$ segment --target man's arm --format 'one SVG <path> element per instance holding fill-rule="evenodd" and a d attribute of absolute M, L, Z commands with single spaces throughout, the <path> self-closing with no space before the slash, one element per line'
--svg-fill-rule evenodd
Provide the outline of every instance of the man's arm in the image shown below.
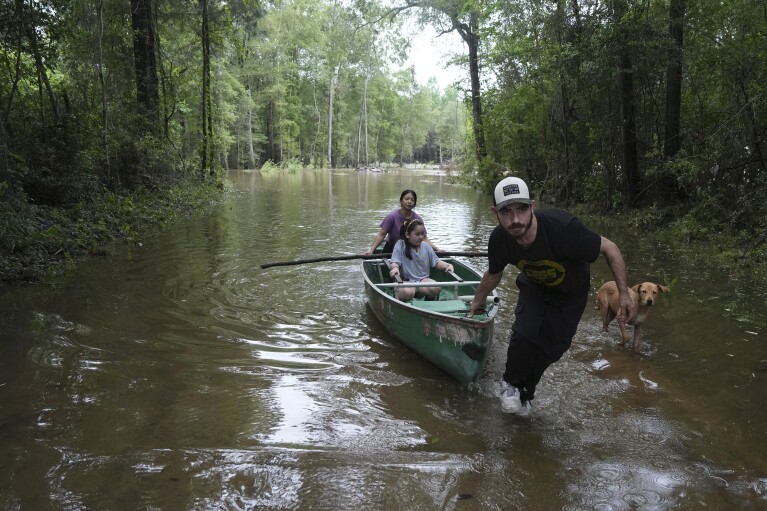
<path fill-rule="evenodd" d="M 486 301 L 488 296 L 497 286 L 500 283 L 503 273 L 502 271 L 493 275 L 489 271 L 485 271 L 470 306 L 470 311 L 467 317 L 473 317 L 475 313 L 478 309 L 484 309 L 486 305 Z"/>
<path fill-rule="evenodd" d="M 604 237 L 601 237 L 600 252 L 604 257 L 613 275 L 619 294 L 619 302 L 622 309 L 618 312 L 618 316 L 625 316 L 627 322 L 633 319 L 636 313 L 636 306 L 630 298 L 627 283 L 627 271 L 624 259 L 619 249 L 615 243 Z"/>

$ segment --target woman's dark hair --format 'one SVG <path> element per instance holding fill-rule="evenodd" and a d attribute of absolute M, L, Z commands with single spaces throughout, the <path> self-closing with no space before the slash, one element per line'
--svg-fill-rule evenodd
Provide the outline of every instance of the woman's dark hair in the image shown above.
<path fill-rule="evenodd" d="M 417 195 L 415 191 L 410 189 L 406 189 L 401 193 L 400 198 L 400 202 L 403 200 L 404 196 L 408 194 L 412 194 L 414 199 L 414 208 L 417 203 Z"/>
<path fill-rule="evenodd" d="M 423 226 L 424 222 L 419 219 L 415 219 L 408 221 L 406 220 L 403 224 L 400 231 L 400 237 L 403 241 L 405 256 L 409 259 L 413 259 L 411 252 L 411 246 L 407 240 L 406 235 L 412 232 L 419 225 Z"/>

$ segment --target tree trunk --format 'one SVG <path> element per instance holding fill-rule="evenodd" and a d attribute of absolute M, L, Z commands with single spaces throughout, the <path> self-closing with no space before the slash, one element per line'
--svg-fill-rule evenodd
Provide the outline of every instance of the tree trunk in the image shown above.
<path fill-rule="evenodd" d="M 742 76 L 739 82 L 740 89 L 743 96 L 744 106 L 744 113 L 747 113 L 748 124 L 750 125 L 752 133 L 752 144 L 751 151 L 755 159 L 756 167 L 749 165 L 747 177 L 749 181 L 754 182 L 758 175 L 765 170 L 765 158 L 762 146 L 763 135 L 759 132 L 763 132 L 762 124 L 759 121 L 759 117 L 754 107 L 754 102 L 749 93 L 749 88 L 746 82 L 746 77 Z"/>
<path fill-rule="evenodd" d="M 369 146 L 368 123 L 367 98 L 368 83 L 370 75 L 366 74 L 364 84 L 363 104 L 363 108 L 365 140 L 365 165 L 369 167 Z"/>
<path fill-rule="evenodd" d="M 104 165 L 107 181 L 111 181 L 111 163 L 109 141 L 108 130 L 109 124 L 108 111 L 107 90 L 105 77 L 103 69 L 103 0 L 97 1 L 97 42 L 98 46 L 97 51 L 97 63 L 99 80 L 101 88 L 102 112 L 102 147 L 104 159 Z"/>
<path fill-rule="evenodd" d="M 636 116 L 634 100 L 634 91 L 632 61 L 626 49 L 622 47 L 620 61 L 620 80 L 621 118 L 624 176 L 626 180 L 628 203 L 632 208 L 635 204 L 640 191 L 640 181 L 638 171 L 638 154 L 636 132 Z"/>
<path fill-rule="evenodd" d="M 686 0 L 671 0 L 669 7 L 669 42 L 668 59 L 666 71 L 666 79 L 663 156 L 667 159 L 674 159 L 681 147 L 681 103 L 683 60 L 683 45 L 685 6 Z M 671 173 L 667 173 L 663 176 L 659 185 L 661 195 L 668 200 L 676 200 L 680 195 L 677 176 Z"/>
<path fill-rule="evenodd" d="M 673 158 L 678 152 L 680 148 L 680 130 L 682 75 L 682 60 L 685 10 L 686 9 L 685 0 L 671 0 L 669 7 L 669 47 L 666 77 L 666 92 L 664 134 L 664 157 Z"/>
<path fill-rule="evenodd" d="M 405 123 L 403 123 L 402 128 L 401 145 L 399 157 L 399 162 L 400 166 L 404 166 L 404 159 L 405 143 L 407 132 Z"/>
<path fill-rule="evenodd" d="M 321 126 L 322 128 L 321 115 L 317 101 L 316 80 L 312 80 L 313 101 L 314 107 L 317 120 L 317 128 L 314 139 L 312 141 L 310 150 L 311 158 L 315 160 L 315 167 L 316 163 L 315 152 L 321 136 Z"/>
<path fill-rule="evenodd" d="M 60 110 L 58 100 L 52 87 L 39 49 L 37 40 L 38 38 L 36 30 L 33 29 L 29 31 L 29 36 L 36 66 L 39 82 L 43 84 L 48 95 L 51 105 L 51 109 L 53 116 L 53 123 L 58 124 L 60 120 Z M 40 93 L 42 97 L 42 89 Z"/>
<path fill-rule="evenodd" d="M 247 131 L 248 129 L 247 137 L 248 159 L 248 169 L 254 169 L 256 165 L 253 132 L 252 118 L 253 110 L 252 91 L 249 85 L 248 88 L 248 92 L 250 100 L 247 111 Z"/>
<path fill-rule="evenodd" d="M 468 46 L 469 54 L 469 68 L 470 72 L 473 127 L 476 157 L 480 163 L 487 156 L 482 119 L 481 92 L 479 73 L 479 56 L 478 58 L 480 38 L 477 34 L 478 24 L 478 18 L 477 14 L 472 12 L 470 16 L 470 24 L 460 23 L 453 17 L 453 23 L 459 33 Z"/>
<path fill-rule="evenodd" d="M 8 159 L 8 140 L 5 127 L 5 119 L 1 108 L 0 110 L 0 200 L 1 200 L 14 194 L 14 189 L 13 182 L 11 177 Z"/>
<path fill-rule="evenodd" d="M 279 161 L 282 162 L 286 161 L 285 154 L 285 145 L 283 137 L 283 130 L 281 129 L 283 125 L 282 120 L 282 109 L 278 113 L 278 118 L 277 135 L 278 139 L 277 143 L 279 150 Z M 292 154 L 288 153 L 288 159 L 292 158 Z M 276 112 L 276 103 L 274 106 Z"/>
<path fill-rule="evenodd" d="M 131 0 L 131 17 L 133 33 L 134 64 L 136 76 L 137 101 L 143 110 L 150 125 L 153 129 L 159 118 L 159 90 L 156 61 L 156 41 L 152 10 L 152 0 Z M 207 14 L 207 0 L 202 0 L 204 5 L 205 17 Z"/>
<path fill-rule="evenodd" d="M 273 101 L 269 100 L 265 107 L 265 129 L 266 143 L 264 161 L 270 161 L 274 163 L 279 163 L 279 159 L 277 155 L 277 151 L 275 131 L 275 106 Z"/>
<path fill-rule="evenodd" d="M 617 28 L 620 32 L 618 54 L 621 138 L 623 159 L 623 169 L 626 186 L 627 202 L 631 208 L 635 205 L 640 191 L 640 181 L 638 171 L 638 156 L 636 128 L 636 115 L 634 99 L 633 68 L 628 39 L 623 28 L 618 26 Z M 615 4 L 616 8 L 615 17 L 616 22 L 619 26 L 625 12 L 625 7 L 622 0 L 618 0 Z"/>
<path fill-rule="evenodd" d="M 210 96 L 211 92 L 210 48 L 208 0 L 200 0 L 202 15 L 202 21 L 201 30 L 203 61 L 202 78 L 202 95 L 201 99 L 202 133 L 201 168 L 203 178 L 208 174 L 213 175 L 212 144 L 212 128 L 210 124 L 211 117 L 209 112 L 211 104 Z"/>
<path fill-rule="evenodd" d="M 358 125 L 358 129 L 356 149 L 356 157 L 355 168 L 359 168 L 360 164 L 360 158 L 362 142 L 362 131 L 363 117 L 363 113 L 361 110 Z"/>
<path fill-rule="evenodd" d="M 335 65 L 331 70 L 331 74 L 329 84 L 328 116 L 328 135 L 327 154 L 328 162 L 331 167 L 334 167 L 332 157 L 333 120 L 333 107 L 336 72 Z"/>

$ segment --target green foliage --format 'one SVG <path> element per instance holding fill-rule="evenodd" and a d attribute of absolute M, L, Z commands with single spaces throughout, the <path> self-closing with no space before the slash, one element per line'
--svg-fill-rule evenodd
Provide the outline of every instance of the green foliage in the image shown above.
<path fill-rule="evenodd" d="M 303 166 L 299 160 L 294 158 L 281 163 L 281 167 L 285 172 L 290 173 L 295 173 L 299 172 L 303 170 Z"/>
<path fill-rule="evenodd" d="M 670 230 L 677 239 L 702 241 L 708 239 L 713 235 L 710 227 L 700 222 L 698 218 L 691 214 L 688 214 L 683 216 L 669 225 Z"/>
<path fill-rule="evenodd" d="M 575 11 L 579 3 L 557 2 L 429 1 L 412 10 L 422 22 L 450 31 L 463 21 L 474 23 L 481 42 L 483 124 L 488 157 L 476 162 L 468 84 L 440 93 L 435 84 L 417 84 L 413 69 L 401 68 L 407 42 L 401 34 L 401 16 L 385 16 L 388 7 L 372 2 L 288 1 L 261 3 L 210 3 L 212 109 L 206 112 L 214 131 L 205 141 L 219 165 L 254 168 L 263 161 L 262 172 L 297 172 L 306 167 L 451 160 L 460 181 L 487 191 L 499 177 L 512 174 L 526 178 L 544 201 L 562 204 L 589 203 L 602 211 L 641 207 L 638 224 L 672 229 L 681 240 L 705 239 L 721 229 L 744 239 L 758 239 L 767 228 L 767 121 L 767 46 L 763 43 L 767 20 L 755 15 L 752 3 L 685 3 L 679 151 L 668 156 L 665 136 L 666 77 L 671 45 L 668 4 L 619 2 Z M 1 153 L 10 162 L 0 192 L 5 208 L 13 204 L 19 221 L 3 220 L 4 248 L 18 250 L 27 235 L 44 254 L 57 253 L 67 235 L 85 229 L 72 220 L 48 225 L 36 218 L 57 218 L 45 208 L 60 208 L 67 215 L 87 204 L 103 202 L 114 210 L 92 224 L 124 237 L 142 232 L 132 223 L 112 222 L 111 217 L 151 217 L 135 194 L 161 193 L 180 179 L 204 179 L 215 185 L 223 169 L 201 170 L 202 133 L 200 15 L 197 4 L 172 0 L 156 4 L 158 112 L 144 112 L 137 98 L 130 3 L 55 3 L 6 2 L 0 6 L 0 59 L 4 63 L 0 91 Z M 638 175 L 626 175 L 633 166 L 623 136 L 629 126 L 636 131 Z M 631 104 L 619 92 L 620 76 L 632 78 Z M 638 197 L 626 195 L 634 179 L 639 185 Z M 627 126 L 626 107 L 633 106 L 635 117 Z M 628 66 L 628 73 L 618 73 L 618 61 Z M 11 181 L 16 199 L 7 201 Z"/>
<path fill-rule="evenodd" d="M 283 173 L 293 174 L 303 170 L 303 165 L 299 160 L 295 159 L 286 160 L 278 164 L 271 161 L 265 162 L 259 171 L 264 174 Z"/>
<path fill-rule="evenodd" d="M 487 48 L 486 65 L 497 79 L 483 93 L 484 123 L 490 156 L 502 166 L 528 178 L 552 200 L 562 204 L 587 202 L 604 211 L 628 208 L 628 178 L 622 136 L 625 104 L 618 91 L 618 57 L 626 57 L 633 81 L 639 188 L 637 207 L 659 206 L 661 212 L 677 206 L 681 213 L 674 224 L 665 212 L 657 216 L 641 214 L 642 225 L 670 225 L 685 239 L 703 238 L 720 229 L 736 234 L 740 230 L 754 234 L 765 232 L 767 213 L 767 155 L 764 146 L 767 68 L 767 50 L 761 36 L 767 22 L 753 17 L 751 7 L 686 3 L 681 110 L 681 147 L 671 158 L 664 154 L 667 56 L 673 47 L 668 33 L 669 19 L 668 4 L 611 3 L 604 9 L 574 11 L 569 3 L 522 2 L 493 2 L 488 13 L 483 42 Z M 467 170 L 469 177 L 476 174 L 476 165 Z"/>
<path fill-rule="evenodd" d="M 263 174 L 270 174 L 277 173 L 281 171 L 280 165 L 275 163 L 271 161 L 267 161 L 263 163 L 259 171 Z"/>
<path fill-rule="evenodd" d="M 663 276 L 663 284 L 669 288 L 669 294 L 673 295 L 675 290 L 678 283 L 679 277 L 673 277 L 669 276 L 663 268 L 661 268 L 657 271 Z"/>
<path fill-rule="evenodd" d="M 166 225 L 179 215 L 191 213 L 207 205 L 220 194 L 218 187 L 201 183 L 197 180 L 182 180 L 153 191 L 143 188 L 128 194 L 120 194 L 104 190 L 100 194 L 88 197 L 67 208 L 34 205 L 29 203 L 24 196 L 18 195 L 11 200 L 0 202 L 0 279 L 4 280 L 37 278 L 53 268 L 63 271 L 71 270 L 75 258 L 107 254 L 114 241 L 137 241 L 150 230 Z"/>
<path fill-rule="evenodd" d="M 623 201 L 623 196 L 617 192 L 606 174 L 596 169 L 589 175 L 585 176 L 583 183 L 582 200 L 587 203 L 595 206 L 599 209 L 605 211 L 622 209 L 625 205 Z"/>

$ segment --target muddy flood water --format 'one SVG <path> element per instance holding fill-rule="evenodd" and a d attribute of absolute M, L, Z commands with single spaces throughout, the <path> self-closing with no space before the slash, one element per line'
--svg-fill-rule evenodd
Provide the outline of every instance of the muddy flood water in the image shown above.
<path fill-rule="evenodd" d="M 261 270 L 262 263 L 362 253 L 370 245 L 386 212 L 397 207 L 401 190 L 415 188 L 430 239 L 446 250 L 484 251 L 493 223 L 488 196 L 451 184 L 440 172 L 402 170 L 383 173 L 332 172 L 284 175 L 232 172 L 232 196 L 203 215 L 182 220 L 111 257 L 83 262 L 71 274 L 38 284 L 0 289 L 0 510 L 561 510 L 767 509 L 767 295 L 719 268 L 702 266 L 658 237 L 597 218 L 583 221 L 620 245 L 628 263 L 631 285 L 646 280 L 665 283 L 677 278 L 672 294 L 663 296 L 644 327 L 640 352 L 620 346 L 616 324 L 604 335 L 596 307 L 588 306 L 570 351 L 543 376 L 530 417 L 502 414 L 497 396 L 516 299 L 515 270 L 508 269 L 499 290 L 502 301 L 489 360 L 478 383 L 462 386 L 391 338 L 367 308 L 359 261 L 326 262 Z M 592 265 L 593 293 L 610 274 L 602 258 Z M 486 259 L 465 260 L 484 272 Z"/>

